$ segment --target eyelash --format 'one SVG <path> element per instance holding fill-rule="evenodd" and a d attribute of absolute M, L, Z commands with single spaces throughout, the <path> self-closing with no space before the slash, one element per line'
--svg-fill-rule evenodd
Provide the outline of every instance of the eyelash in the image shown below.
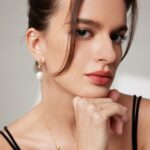
<path fill-rule="evenodd" d="M 76 28 L 75 34 L 77 37 L 82 38 L 86 38 L 86 39 L 93 35 L 93 34 L 89 29 L 83 28 L 78 28 L 77 30 Z M 81 35 L 84 31 L 85 34 L 85 32 L 89 34 L 86 36 Z"/>
<path fill-rule="evenodd" d="M 116 43 L 123 43 L 126 39 L 127 41 L 127 36 L 123 35 L 121 35 L 116 33 L 114 34 L 113 34 L 110 36 L 113 42 L 114 41 Z M 114 40 L 112 39 L 115 38 L 118 37 L 120 39 Z"/>
<path fill-rule="evenodd" d="M 76 36 L 82 39 L 86 39 L 90 38 L 93 34 L 91 31 L 91 30 L 84 28 L 78 28 L 77 30 L 76 28 L 75 34 Z M 127 39 L 127 36 L 116 33 L 113 33 L 110 37 L 113 42 L 117 43 L 121 43 Z M 80 34 L 86 34 L 86 33 L 89 35 L 84 35 L 86 36 Z M 118 38 L 120 39 L 115 39 Z"/>

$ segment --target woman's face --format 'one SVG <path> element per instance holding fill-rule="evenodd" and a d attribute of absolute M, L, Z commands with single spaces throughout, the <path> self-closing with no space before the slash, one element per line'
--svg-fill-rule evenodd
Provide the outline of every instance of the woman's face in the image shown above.
<path fill-rule="evenodd" d="M 66 72 L 58 76 L 54 77 L 51 73 L 58 71 L 62 64 L 65 58 L 66 53 L 66 49 L 68 41 L 69 31 L 69 16 L 67 19 L 67 16 L 70 4 L 70 0 L 60 0 L 59 6 L 59 10 L 56 15 L 51 18 L 49 27 L 44 36 L 45 40 L 45 47 L 43 55 L 45 59 L 46 65 L 44 73 L 46 74 L 46 78 L 51 82 L 52 81 L 58 86 L 72 94 L 77 95 L 83 97 L 95 98 L 96 97 L 104 97 L 108 95 L 109 89 L 114 77 L 117 68 L 120 62 L 122 55 L 122 48 L 121 43 L 126 31 L 126 10 L 124 0 L 85 0 L 82 5 L 81 10 L 78 17 L 78 23 L 76 33 L 76 38 L 77 38 L 74 58 L 70 69 Z M 98 73 L 90 74 L 94 72 Z"/>

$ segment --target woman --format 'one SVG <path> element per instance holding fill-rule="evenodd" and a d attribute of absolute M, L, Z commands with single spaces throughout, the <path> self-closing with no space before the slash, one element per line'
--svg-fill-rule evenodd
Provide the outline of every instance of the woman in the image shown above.
<path fill-rule="evenodd" d="M 114 78 L 117 68 L 121 61 L 126 55 L 130 46 L 133 37 L 137 13 L 136 0 L 85 0 L 87 1 L 79 0 L 29 0 L 29 27 L 26 33 L 26 40 L 29 51 L 36 61 L 37 76 L 41 79 L 41 87 L 42 99 L 32 111 L 8 126 L 0 133 L 0 149 L 5 150 L 10 149 L 19 150 L 17 149 L 28 150 L 93 150 L 132 150 L 130 149 L 146 150 L 150 149 L 149 139 L 150 131 L 149 127 L 150 121 L 146 114 L 150 113 L 150 102 L 140 97 L 127 95 L 120 93 L 116 90 L 109 90 Z M 129 33 L 129 41 L 127 46 L 127 50 L 123 52 L 122 44 L 125 39 L 127 30 L 127 12 L 131 9 L 131 29 Z"/>

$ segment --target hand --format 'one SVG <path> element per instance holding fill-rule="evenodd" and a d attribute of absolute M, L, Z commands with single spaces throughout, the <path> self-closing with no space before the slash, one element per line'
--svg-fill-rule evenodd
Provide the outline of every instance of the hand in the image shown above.
<path fill-rule="evenodd" d="M 108 145 L 109 135 L 109 130 L 110 128 L 115 132 L 118 134 L 121 134 L 123 129 L 123 125 L 127 120 L 127 108 L 117 103 L 118 97 L 119 99 L 119 94 L 116 90 L 112 90 L 110 93 L 108 98 L 96 98 L 90 99 L 92 98 L 87 98 L 75 97 L 73 100 L 73 106 L 75 111 L 76 123 L 77 146 L 77 150 L 106 150 Z"/>

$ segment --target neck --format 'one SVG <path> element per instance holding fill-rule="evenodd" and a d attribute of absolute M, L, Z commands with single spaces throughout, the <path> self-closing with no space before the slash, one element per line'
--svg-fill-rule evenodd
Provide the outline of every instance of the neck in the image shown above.
<path fill-rule="evenodd" d="M 73 104 L 72 102 L 74 95 L 72 94 L 60 87 L 55 83 L 54 82 L 43 79 L 42 84 L 42 100 L 40 104 L 39 103 L 39 107 L 41 107 L 42 112 L 48 125 L 60 132 L 66 132 L 72 136 L 75 136 L 75 118 Z"/>

